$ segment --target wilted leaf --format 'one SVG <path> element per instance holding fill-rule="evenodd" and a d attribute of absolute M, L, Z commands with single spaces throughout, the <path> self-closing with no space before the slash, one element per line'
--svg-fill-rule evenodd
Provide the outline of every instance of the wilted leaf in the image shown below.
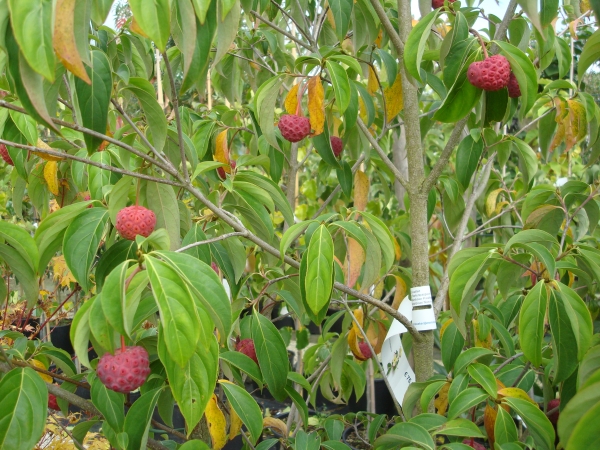
<path fill-rule="evenodd" d="M 372 66 L 369 66 L 369 72 L 367 88 L 369 94 L 373 95 L 379 88 L 378 80 L 375 72 Z M 387 98 L 386 101 L 387 103 Z"/>
<path fill-rule="evenodd" d="M 290 90 L 285 100 L 284 104 L 287 114 L 296 114 L 298 103 L 298 91 L 301 84 L 295 84 Z"/>
<path fill-rule="evenodd" d="M 447 410 L 449 401 L 448 394 L 451 384 L 450 382 L 446 382 L 442 387 L 438 393 L 438 395 L 434 401 L 434 405 L 439 415 L 445 415 Z"/>
<path fill-rule="evenodd" d="M 77 0 L 58 0 L 56 4 L 54 30 L 53 45 L 57 55 L 63 65 L 72 73 L 90 85 L 91 81 L 86 71 L 77 48 L 75 37 L 75 9 Z"/>
<path fill-rule="evenodd" d="M 265 417 L 263 420 L 263 428 L 272 428 L 278 431 L 281 436 L 288 436 L 287 426 L 282 420 L 272 417 Z"/>
<path fill-rule="evenodd" d="M 488 403 L 484 411 L 484 426 L 486 430 L 491 447 L 494 445 L 495 438 L 494 434 L 494 430 L 496 419 L 498 413 L 496 407 L 491 407 Z"/>
<path fill-rule="evenodd" d="M 205 414 L 207 421 L 212 442 L 212 448 L 218 450 L 222 449 L 227 442 L 226 425 L 225 417 L 217 403 L 217 398 L 215 394 L 213 394 L 206 407 Z"/>
<path fill-rule="evenodd" d="M 56 196 L 59 192 L 59 187 L 57 173 L 58 169 L 56 161 L 49 161 L 45 164 L 44 171 L 44 177 L 49 188 L 50 192 Z"/>
<path fill-rule="evenodd" d="M 384 90 L 384 96 L 386 103 L 386 109 L 387 121 L 388 123 L 397 115 L 402 111 L 403 107 L 402 76 L 397 76 L 393 84 L 389 87 Z"/>
<path fill-rule="evenodd" d="M 360 244 L 355 239 L 348 237 L 348 251 L 347 256 L 348 260 L 347 269 L 347 282 L 349 286 L 354 286 L 359 278 L 361 271 L 365 261 L 365 254 L 364 250 Z"/>
<path fill-rule="evenodd" d="M 33 152 L 34 154 L 47 161 L 60 161 L 65 158 L 58 157 L 51 155 L 39 152 Z M 38 139 L 36 146 L 41 149 L 48 150 L 59 151 L 56 149 L 54 149 L 49 146 L 43 141 L 40 139 Z"/>
<path fill-rule="evenodd" d="M 321 81 L 320 76 L 313 76 L 308 83 L 308 107 L 310 123 L 313 130 L 313 136 L 321 134 L 324 130 L 325 117 L 324 102 L 324 90 Z"/>
<path fill-rule="evenodd" d="M 71 272 L 67 267 L 64 255 L 60 255 L 53 258 L 53 266 L 54 280 L 58 281 L 62 287 L 68 287 L 71 283 L 75 283 L 76 281 Z"/>
<path fill-rule="evenodd" d="M 350 330 L 348 334 L 348 344 L 353 354 L 358 360 L 363 361 L 368 360 L 363 353 L 362 353 L 358 344 L 358 335 L 354 326 Z"/>
<path fill-rule="evenodd" d="M 355 175 L 354 186 L 354 207 L 359 211 L 364 211 L 366 207 L 368 198 L 370 181 L 366 174 L 358 169 Z"/>
<path fill-rule="evenodd" d="M 217 135 L 215 145 L 214 160 L 222 163 L 227 164 L 223 168 L 226 173 L 231 173 L 231 168 L 229 165 L 230 162 L 229 157 L 229 152 L 227 140 L 227 128 Z"/>

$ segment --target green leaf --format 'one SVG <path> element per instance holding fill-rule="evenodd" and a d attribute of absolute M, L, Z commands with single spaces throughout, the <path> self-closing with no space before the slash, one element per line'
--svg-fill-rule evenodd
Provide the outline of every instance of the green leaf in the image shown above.
<path fill-rule="evenodd" d="M 182 450 L 210 450 L 210 449 L 207 444 L 200 440 L 195 439 L 186 442 L 177 449 Z"/>
<path fill-rule="evenodd" d="M 157 302 L 165 335 L 166 346 L 171 357 L 182 369 L 194 354 L 200 335 L 200 331 L 197 325 L 199 321 L 195 304 L 185 282 L 177 272 L 168 264 L 150 256 L 146 256 L 145 261 L 153 293 Z"/>
<path fill-rule="evenodd" d="M 519 320 L 519 339 L 521 347 L 526 358 L 535 366 L 539 366 L 542 362 L 542 347 L 544 340 L 544 319 L 546 312 L 548 297 L 547 289 L 544 282 L 540 281 L 529 292 L 524 300 L 520 311 Z"/>
<path fill-rule="evenodd" d="M 577 359 L 581 361 L 592 343 L 593 327 L 592 319 L 588 308 L 577 292 L 561 282 L 558 282 L 560 293 L 564 300 L 564 306 L 571 324 L 571 327 L 575 333 L 575 337 L 577 344 Z"/>
<path fill-rule="evenodd" d="M 328 226 L 331 228 L 339 228 L 343 229 L 347 236 L 351 237 L 357 241 L 366 251 L 367 247 L 367 239 L 365 234 L 357 223 L 349 221 L 335 221 Z"/>
<path fill-rule="evenodd" d="M 107 18 L 111 8 L 114 0 L 93 0 L 92 5 L 91 18 L 95 25 L 99 27 L 103 25 Z"/>
<path fill-rule="evenodd" d="M 193 58 L 194 51 L 196 46 L 197 22 L 193 7 L 192 0 L 176 0 L 171 2 L 172 6 L 171 33 L 174 41 L 177 47 L 181 52 L 184 61 L 183 68 L 183 76 L 186 77 Z"/>
<path fill-rule="evenodd" d="M 511 140 L 515 149 L 519 155 L 520 163 L 519 167 L 523 177 L 525 185 L 528 185 L 538 171 L 538 161 L 535 153 L 529 145 L 517 138 L 512 137 Z"/>
<path fill-rule="evenodd" d="M 554 449 L 555 436 L 555 432 L 552 424 L 543 412 L 539 408 L 536 404 L 526 400 L 507 397 L 502 400 L 507 403 L 523 420 L 534 440 L 538 449 L 543 450 L 549 450 Z"/>
<path fill-rule="evenodd" d="M 457 395 L 450 404 L 448 412 L 448 419 L 451 420 L 456 418 L 462 413 L 484 401 L 489 395 L 483 390 L 479 388 L 467 388 Z"/>
<path fill-rule="evenodd" d="M 407 71 L 412 77 L 421 82 L 422 82 L 420 75 L 420 67 L 425 47 L 431 32 L 431 28 L 440 13 L 440 9 L 437 9 L 424 16 L 411 31 L 405 43 L 404 62 Z"/>
<path fill-rule="evenodd" d="M 300 415 L 300 417 L 303 421 L 303 423 L 308 423 L 309 418 L 308 413 L 308 407 L 303 397 L 289 384 L 286 387 L 286 392 L 296 406 Z"/>
<path fill-rule="evenodd" d="M 566 450 L 588 449 L 597 448 L 600 443 L 600 437 L 597 431 L 597 419 L 600 412 L 600 401 L 595 406 L 585 413 L 574 429 L 566 446 Z"/>
<path fill-rule="evenodd" d="M 469 374 L 489 395 L 495 399 L 497 398 L 497 386 L 496 379 L 493 373 L 490 368 L 486 365 L 478 363 L 468 365 L 467 369 Z"/>
<path fill-rule="evenodd" d="M 457 179 L 465 190 L 470 184 L 471 178 L 476 169 L 484 149 L 484 143 L 482 138 L 475 142 L 471 135 L 467 135 L 461 142 L 458 147 L 456 157 L 456 169 Z"/>
<path fill-rule="evenodd" d="M 494 432 L 495 442 L 501 445 L 507 443 L 514 442 L 518 440 L 518 434 L 516 426 L 514 421 L 510 414 L 503 409 L 505 408 L 499 407 L 498 410 L 494 427 Z"/>
<path fill-rule="evenodd" d="M 547 26 L 557 17 L 559 8 L 559 0 L 540 0 L 540 20 L 541 26 L 545 28 Z M 559 77 L 562 78 L 562 75 Z"/>
<path fill-rule="evenodd" d="M 433 434 L 441 434 L 451 436 L 453 436 L 483 438 L 485 437 L 478 427 L 472 421 L 465 419 L 458 418 L 447 422 Z"/>
<path fill-rule="evenodd" d="M 578 76 L 580 85 L 583 80 L 583 76 L 587 69 L 600 59 L 600 30 L 596 30 L 586 41 L 581 54 L 579 58 L 577 69 Z"/>
<path fill-rule="evenodd" d="M 473 108 L 477 103 L 481 95 L 482 91 L 471 84 L 468 80 L 465 72 L 460 74 L 448 93 L 438 110 L 434 114 L 433 119 L 446 123 L 454 123 L 465 117 Z"/>
<path fill-rule="evenodd" d="M 112 73 L 110 63 L 106 54 L 98 50 L 92 50 L 91 65 L 86 67 L 86 71 L 92 82 L 91 86 L 79 78 L 75 78 L 75 90 L 77 94 L 77 98 L 82 117 L 80 119 L 83 126 L 99 133 L 106 134 L 107 128 L 108 111 L 112 89 Z M 84 134 L 84 138 L 87 148 L 88 154 L 92 154 L 102 144 L 103 139 Z"/>
<path fill-rule="evenodd" d="M 294 214 L 289 202 L 279 186 L 268 178 L 258 173 L 251 171 L 243 171 L 236 174 L 236 180 L 251 183 L 261 188 L 269 194 L 273 201 L 284 217 L 285 221 L 289 224 L 294 224 Z"/>
<path fill-rule="evenodd" d="M 128 259 L 136 259 L 137 246 L 136 242 L 123 239 L 113 244 L 108 250 L 101 255 L 95 269 L 95 275 L 96 289 L 98 293 L 102 291 L 107 275 L 116 267 L 121 263 Z"/>
<path fill-rule="evenodd" d="M 500 41 L 494 41 L 500 48 L 502 53 L 508 60 L 520 87 L 521 93 L 520 101 L 521 105 L 521 109 L 519 113 L 522 117 L 532 108 L 537 98 L 538 86 L 537 74 L 533 64 L 526 54 L 516 47 L 506 42 Z M 537 0 L 527 0 L 535 3 Z"/>
<path fill-rule="evenodd" d="M 89 175 L 88 180 L 88 186 L 91 198 L 95 200 L 104 200 L 104 195 L 106 187 L 112 184 L 111 182 L 115 175 L 109 171 L 96 166 L 88 166 L 88 171 Z M 94 162 L 108 166 L 111 166 L 111 155 L 107 152 L 96 152 L 89 158 Z"/>
<path fill-rule="evenodd" d="M 425 449 L 432 450 L 436 448 L 433 439 L 426 429 L 419 425 L 409 422 L 406 422 L 397 424 L 390 428 L 386 434 L 378 438 L 374 443 L 374 447 L 378 450 L 396 449 L 407 445 L 405 444 L 415 444 Z"/>
<path fill-rule="evenodd" d="M 446 328 L 441 339 L 441 347 L 442 361 L 447 371 L 450 372 L 453 368 L 457 357 L 462 353 L 465 342 L 465 338 L 460 333 L 455 323 L 453 322 L 446 327 Z"/>
<path fill-rule="evenodd" d="M 32 368 L 13 368 L 0 381 L 0 391 L 2 398 L 2 408 L 0 408 L 0 448 L 13 449 L 30 449 L 35 447 L 44 430 L 46 421 L 48 396 L 45 384 L 39 375 Z"/>
<path fill-rule="evenodd" d="M 521 7 L 531 22 L 541 33 L 543 32 L 538 10 L 538 0 L 519 0 L 518 2 Z"/>
<path fill-rule="evenodd" d="M 73 319 L 70 330 L 70 338 L 76 355 L 81 364 L 89 368 L 92 367 L 89 360 L 88 349 L 90 338 L 90 330 L 89 317 L 92 305 L 98 298 L 94 296 L 82 304 L 77 311 Z"/>
<path fill-rule="evenodd" d="M 353 1 L 351 0 L 331 0 L 329 4 L 334 19 L 336 36 L 340 42 L 344 40 L 348 31 L 351 15 L 352 17 Z"/>
<path fill-rule="evenodd" d="M 481 347 L 472 347 L 461 353 L 456 360 L 453 371 L 455 375 L 459 374 L 473 362 L 481 357 L 494 354 L 492 350 Z"/>
<path fill-rule="evenodd" d="M 101 298 L 103 294 L 100 294 L 90 308 L 89 321 L 89 325 L 91 333 L 95 341 L 94 346 L 99 345 L 101 352 L 107 352 L 114 354 L 115 349 L 118 344 L 118 335 L 116 331 L 109 323 L 103 311 Z"/>
<path fill-rule="evenodd" d="M 142 0 L 130 0 L 129 3 L 132 12 L 139 26 L 144 32 L 156 45 L 160 51 L 165 51 L 170 34 L 170 2 L 167 0 L 154 0 L 150 2 Z"/>
<path fill-rule="evenodd" d="M 218 358 L 219 348 L 216 338 L 209 334 L 207 340 L 200 340 L 191 357 L 182 369 L 174 363 L 166 348 L 164 329 L 160 325 L 158 337 L 158 355 L 165 368 L 173 396 L 177 402 L 186 421 L 188 435 L 191 433 L 200 420 L 216 385 L 218 369 Z"/>
<path fill-rule="evenodd" d="M 156 405 L 163 388 L 157 388 L 145 393 L 133 403 L 127 413 L 124 424 L 124 431 L 128 436 L 128 443 L 127 450 L 145 450 L 148 439 L 148 432 L 150 428 L 152 416 Z"/>
<path fill-rule="evenodd" d="M 276 138 L 274 122 L 275 112 L 275 106 L 280 96 L 280 88 L 284 80 L 283 76 L 277 76 L 268 80 L 262 84 L 255 94 L 256 104 L 256 111 L 260 128 L 268 143 L 276 149 L 281 150 Z"/>
<path fill-rule="evenodd" d="M 53 2 L 49 0 L 8 0 L 12 29 L 21 50 L 30 67 L 49 80 L 54 82 L 56 60 L 54 55 L 53 40 Z"/>
<path fill-rule="evenodd" d="M 37 272 L 39 261 L 39 252 L 35 241 L 27 231 L 17 225 L 4 221 L 0 222 L 0 239 L 14 248 L 27 263 L 33 272 Z"/>
<path fill-rule="evenodd" d="M 233 409 L 238 415 L 250 433 L 252 442 L 256 443 L 261 436 L 263 427 L 262 413 L 257 403 L 246 390 L 230 382 L 223 380 L 219 383 L 224 391 L 227 398 Z"/>
<path fill-rule="evenodd" d="M 262 377 L 260 371 L 257 364 L 249 357 L 242 353 L 237 351 L 226 351 L 221 353 L 220 353 L 219 357 L 231 365 L 241 370 L 250 376 L 258 385 L 262 385 L 263 383 Z"/>
<path fill-rule="evenodd" d="M 164 184 L 149 181 L 146 185 L 146 196 L 148 207 L 156 214 L 156 224 L 155 229 L 164 228 L 167 230 L 170 240 L 171 246 L 171 250 L 177 250 L 180 246 L 180 230 L 179 209 L 175 192 L 171 186 Z"/>
<path fill-rule="evenodd" d="M 14 123 L 30 145 L 35 146 L 37 145 L 38 136 L 39 138 L 37 127 L 35 120 L 31 117 L 27 115 L 14 111 L 10 110 L 9 112 L 10 116 Z"/>
<path fill-rule="evenodd" d="M 313 137 L 312 141 L 314 146 L 318 153 L 325 162 L 331 166 L 335 168 L 340 168 L 340 163 L 333 153 L 331 146 L 329 131 L 329 124 L 327 120 L 326 121 L 323 133 Z"/>
<path fill-rule="evenodd" d="M 212 62 L 213 67 L 227 54 L 238 33 L 241 13 L 240 2 L 235 0 L 229 12 L 225 12 L 224 19 L 218 21 L 216 35 L 216 53 Z M 223 13 L 223 2 L 218 2 L 218 6 Z"/>
<path fill-rule="evenodd" d="M 279 332 L 269 319 L 254 310 L 252 324 L 252 339 L 253 339 L 259 364 L 265 381 L 272 395 L 278 400 L 282 401 L 286 396 L 285 388 L 287 383 L 287 376 L 289 365 L 287 350 L 284 342 Z"/>
<path fill-rule="evenodd" d="M 307 250 L 303 258 L 306 258 L 307 270 L 305 282 L 306 296 L 307 303 L 310 309 L 316 314 L 329 304 L 330 299 L 333 287 L 333 263 L 334 253 L 333 240 L 325 224 L 319 226 L 312 236 Z"/>
<path fill-rule="evenodd" d="M 346 70 L 339 63 L 331 61 L 326 61 L 326 66 L 331 78 L 331 81 L 333 86 L 335 97 L 339 112 L 341 115 L 345 112 L 349 104 L 351 95 L 349 79 Z M 350 5 L 352 5 L 352 0 L 350 0 Z M 345 2 L 348 0 L 342 0 L 340 1 Z M 335 0 L 336 2 L 341 0 Z"/>
<path fill-rule="evenodd" d="M 508 254 L 509 250 L 517 243 L 521 243 L 528 244 L 532 242 L 538 242 L 548 246 L 554 245 L 558 244 L 555 237 L 545 231 L 541 230 L 530 229 L 521 231 L 508 240 L 504 248 L 503 253 Z"/>
<path fill-rule="evenodd" d="M 359 213 L 367 223 L 371 231 L 377 240 L 381 249 L 384 262 L 384 266 L 381 270 L 386 272 L 391 268 L 395 260 L 394 240 L 388 227 L 377 217 L 370 213 L 363 211 Z"/>
<path fill-rule="evenodd" d="M 577 342 L 572 324 L 569 316 L 573 313 L 570 307 L 567 310 L 567 305 L 563 296 L 551 290 L 550 300 L 548 309 L 549 313 L 549 319 L 552 336 L 554 353 L 556 357 L 554 367 L 554 384 L 558 383 L 567 379 L 577 367 L 577 353 L 573 351 L 577 346 Z"/>
<path fill-rule="evenodd" d="M 341 187 L 343 194 L 348 197 L 352 196 L 353 175 L 352 170 L 350 166 L 347 161 L 341 161 L 341 168 L 336 170 L 337 177 Z"/>
<path fill-rule="evenodd" d="M 213 39 L 217 26 L 217 5 L 216 1 L 212 1 L 207 7 L 205 15 L 207 19 L 201 23 L 197 20 L 196 27 L 196 36 L 195 40 L 196 44 L 194 52 L 190 66 L 184 79 L 181 86 L 180 93 L 184 93 L 194 85 L 199 86 L 204 85 L 206 79 Z"/>
<path fill-rule="evenodd" d="M 210 266 L 194 258 L 190 255 L 170 252 L 155 252 L 164 260 L 178 273 L 182 280 L 186 283 L 192 294 L 197 305 L 207 312 L 217 328 L 222 342 L 226 340 L 230 334 L 232 319 L 231 303 L 225 291 L 221 280 Z"/>
<path fill-rule="evenodd" d="M 204 24 L 206 18 L 207 12 L 211 4 L 211 0 L 192 0 L 192 1 L 196 15 L 201 24 Z"/>
<path fill-rule="evenodd" d="M 129 80 L 129 85 L 124 88 L 134 94 L 138 100 L 146 116 L 147 128 L 151 133 L 153 146 L 159 153 L 163 150 L 167 135 L 167 123 L 165 115 L 156 98 L 156 95 L 153 84 L 142 78 L 132 77 Z"/>
<path fill-rule="evenodd" d="M 63 248 L 66 264 L 73 275 L 84 291 L 88 291 L 92 287 L 89 278 L 89 274 L 93 263 L 101 240 L 104 234 L 109 217 L 107 209 L 101 208 L 92 208 L 84 211 L 75 218 L 64 233 Z"/>
<path fill-rule="evenodd" d="M 94 404 L 102 414 L 105 420 L 115 433 L 122 432 L 125 419 L 124 408 L 124 404 L 125 398 L 123 394 L 110 390 L 104 386 L 98 377 L 94 377 L 91 381 L 91 399 Z"/>

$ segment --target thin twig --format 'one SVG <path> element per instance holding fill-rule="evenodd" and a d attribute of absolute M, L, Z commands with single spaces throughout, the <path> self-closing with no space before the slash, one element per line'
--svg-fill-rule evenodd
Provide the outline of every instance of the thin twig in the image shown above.
<path fill-rule="evenodd" d="M 315 51 L 312 45 L 307 44 L 303 42 L 291 34 L 276 25 L 267 19 L 266 19 L 253 10 L 249 12 L 255 17 L 276 31 L 282 34 L 287 37 L 294 42 L 301 46 L 310 51 Z"/>
<path fill-rule="evenodd" d="M 371 0 L 371 4 L 384 27 L 391 41 L 399 56 L 402 57 L 404 50 L 404 44 L 401 39 L 394 26 L 391 22 L 385 11 L 383 6 L 380 0 Z"/>
<path fill-rule="evenodd" d="M 228 238 L 236 236 L 242 236 L 245 234 L 242 232 L 231 232 L 217 237 L 193 243 L 179 249 L 175 252 L 183 252 L 187 250 L 198 246 L 212 243 L 227 239 Z"/>
<path fill-rule="evenodd" d="M 84 447 L 78 442 L 70 431 L 58 420 L 53 412 L 50 412 L 50 415 L 56 424 L 60 426 L 60 427 L 71 439 L 74 445 L 80 450 L 84 450 Z"/>
<path fill-rule="evenodd" d="M 515 360 L 523 356 L 524 354 L 525 353 L 521 352 L 519 353 L 518 353 L 509 358 L 501 364 L 495 369 L 493 373 L 496 374 L 503 368 L 514 361 Z"/>

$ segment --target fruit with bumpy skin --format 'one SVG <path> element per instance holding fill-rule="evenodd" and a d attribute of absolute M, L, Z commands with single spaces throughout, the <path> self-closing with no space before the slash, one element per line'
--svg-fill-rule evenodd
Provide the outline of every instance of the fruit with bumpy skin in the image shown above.
<path fill-rule="evenodd" d="M 258 360 L 257 357 L 254 343 L 252 339 L 243 339 L 236 344 L 236 351 L 240 352 L 252 359 L 256 363 L 258 364 Z"/>
<path fill-rule="evenodd" d="M 296 115 L 282 115 L 279 120 L 278 127 L 284 139 L 288 140 L 290 142 L 299 142 L 310 134 L 311 128 L 310 122 L 308 118 Z"/>
<path fill-rule="evenodd" d="M 485 446 L 482 444 L 472 439 L 464 439 L 463 442 L 463 444 L 467 445 L 476 450 L 487 450 Z"/>
<path fill-rule="evenodd" d="M 96 372 L 101 382 L 108 388 L 114 391 L 124 393 L 128 393 L 142 386 L 151 371 L 149 365 L 149 359 L 147 351 L 143 347 L 137 346 L 127 346 L 124 351 L 120 348 L 116 350 L 114 356 L 106 352 L 99 360 Z"/>
<path fill-rule="evenodd" d="M 343 150 L 343 144 L 342 139 L 336 136 L 332 136 L 330 139 L 331 146 L 335 157 L 338 158 L 341 154 Z"/>
<path fill-rule="evenodd" d="M 141 206 L 130 206 L 118 211 L 116 218 L 116 229 L 123 238 L 134 241 L 137 234 L 147 238 L 153 231 L 156 224 L 156 217 L 153 211 Z"/>
<path fill-rule="evenodd" d="M 560 406 L 560 399 L 553 399 L 548 402 L 547 411 L 549 412 L 556 408 Z M 559 411 L 557 411 L 547 416 L 550 421 L 554 426 L 556 428 L 558 420 L 559 420 Z"/>
<path fill-rule="evenodd" d="M 6 145 L 2 144 L 0 144 L 0 155 L 4 161 L 8 164 L 14 167 L 14 163 L 8 152 Z"/>
<path fill-rule="evenodd" d="M 372 357 L 372 353 L 370 348 L 367 342 L 363 341 L 361 342 L 359 342 L 358 346 L 361 352 L 366 359 L 370 359 Z"/>
<path fill-rule="evenodd" d="M 48 399 L 48 408 L 53 410 L 57 411 L 60 409 L 58 405 L 56 396 L 52 394 L 49 394 Z"/>
<path fill-rule="evenodd" d="M 215 272 L 215 273 L 219 274 L 219 268 L 217 264 L 213 261 L 212 263 L 211 261 L 211 267 Z"/>
<path fill-rule="evenodd" d="M 507 59 L 501 55 L 495 55 L 480 61 L 471 63 L 467 72 L 467 76 L 470 83 L 474 86 L 482 89 L 486 91 L 497 91 L 507 86 L 509 81 L 510 73 L 510 65 Z"/>
<path fill-rule="evenodd" d="M 432 0 L 432 8 L 435 9 L 442 7 L 444 3 L 444 0 Z M 449 3 L 452 3 L 456 0 L 448 0 Z"/>
<path fill-rule="evenodd" d="M 520 87 L 516 78 L 514 74 L 511 71 L 509 78 L 508 85 L 507 85 L 509 97 L 512 98 L 516 98 L 521 96 L 521 92 Z"/>

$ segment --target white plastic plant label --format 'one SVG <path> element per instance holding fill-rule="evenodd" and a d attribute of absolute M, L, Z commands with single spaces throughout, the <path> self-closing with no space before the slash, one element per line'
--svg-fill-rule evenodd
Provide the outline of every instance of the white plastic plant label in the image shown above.
<path fill-rule="evenodd" d="M 412 312 L 412 320 L 413 324 L 417 330 L 422 331 L 432 330 L 437 328 L 433 307 L 431 291 L 429 286 L 419 286 L 411 288 Z M 416 309 L 414 308 L 428 306 L 428 308 L 422 309 Z"/>

